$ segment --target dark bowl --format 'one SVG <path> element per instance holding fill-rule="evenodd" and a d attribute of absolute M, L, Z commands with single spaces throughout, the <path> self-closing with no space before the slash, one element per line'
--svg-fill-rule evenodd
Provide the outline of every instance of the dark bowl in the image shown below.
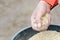
<path fill-rule="evenodd" d="M 27 40 L 35 34 L 39 32 L 33 30 L 31 27 L 31 26 L 24 28 L 16 33 L 12 38 L 11 40 Z M 60 32 L 60 25 L 50 25 L 48 29 L 49 30 Z"/>

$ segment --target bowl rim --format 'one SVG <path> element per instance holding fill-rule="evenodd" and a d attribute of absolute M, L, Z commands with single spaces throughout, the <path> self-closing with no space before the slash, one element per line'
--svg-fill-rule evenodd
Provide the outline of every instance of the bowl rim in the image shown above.
<path fill-rule="evenodd" d="M 31 27 L 32 26 L 29 26 L 25 27 L 21 29 L 13 35 L 12 34 L 11 40 L 12 40 L 21 32 Z M 50 24 L 52 25 L 56 25 L 60 26 L 60 24 Z"/>

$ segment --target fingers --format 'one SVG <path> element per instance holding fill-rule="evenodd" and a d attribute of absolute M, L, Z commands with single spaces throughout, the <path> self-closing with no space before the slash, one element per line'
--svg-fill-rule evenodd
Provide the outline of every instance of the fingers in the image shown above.
<path fill-rule="evenodd" d="M 40 31 L 41 23 L 40 17 L 41 16 L 37 17 L 38 15 L 33 14 L 31 17 L 31 20 L 32 28 L 37 31 Z"/>
<path fill-rule="evenodd" d="M 37 20 L 33 18 L 31 20 L 32 28 L 37 31 L 40 31 L 41 23 L 40 25 L 38 21 L 37 23 Z"/>
<path fill-rule="evenodd" d="M 37 31 L 42 31 L 47 29 L 50 24 L 51 21 L 50 14 L 47 14 L 49 15 L 41 19 L 40 18 L 36 18 L 36 15 L 35 17 L 33 16 L 32 15 L 31 20 L 32 28 Z"/>
<path fill-rule="evenodd" d="M 40 30 L 41 25 L 40 14 L 41 13 L 37 13 L 37 10 L 35 10 L 32 15 L 31 17 L 31 21 L 32 27 L 33 29 L 38 31 L 39 30 Z"/>

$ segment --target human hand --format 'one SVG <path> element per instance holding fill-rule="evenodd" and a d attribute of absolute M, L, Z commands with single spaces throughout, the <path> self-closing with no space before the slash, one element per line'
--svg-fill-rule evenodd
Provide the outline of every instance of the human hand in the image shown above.
<path fill-rule="evenodd" d="M 48 4 L 44 1 L 40 1 L 36 8 L 33 12 L 31 17 L 31 21 L 32 27 L 34 30 L 39 31 L 46 30 L 50 24 L 50 13 L 49 15 L 50 11 L 50 5 Z M 46 19 L 45 25 L 42 25 L 42 19 L 41 20 L 42 16 L 44 16 L 47 12 L 48 16 L 46 18 L 45 16 Z M 44 18 L 43 19 L 45 20 Z"/>

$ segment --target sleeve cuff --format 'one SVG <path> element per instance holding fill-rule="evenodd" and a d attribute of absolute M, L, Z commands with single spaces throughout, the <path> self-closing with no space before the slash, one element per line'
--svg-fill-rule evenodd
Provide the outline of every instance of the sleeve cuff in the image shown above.
<path fill-rule="evenodd" d="M 57 5 L 58 4 L 58 0 L 43 0 L 49 4 L 51 9 Z"/>

